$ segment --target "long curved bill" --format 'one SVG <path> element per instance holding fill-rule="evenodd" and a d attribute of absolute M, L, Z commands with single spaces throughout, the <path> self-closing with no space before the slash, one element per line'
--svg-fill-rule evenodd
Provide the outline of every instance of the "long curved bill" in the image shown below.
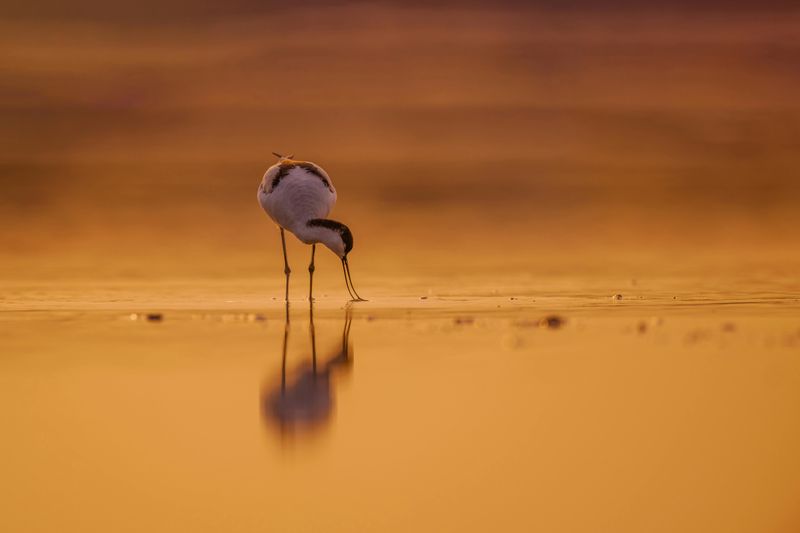
<path fill-rule="evenodd" d="M 343 270 L 347 289 L 351 297 L 352 301 L 367 301 L 359 296 L 356 292 L 352 281 L 348 262 L 346 257 L 343 257 L 342 260 Z"/>

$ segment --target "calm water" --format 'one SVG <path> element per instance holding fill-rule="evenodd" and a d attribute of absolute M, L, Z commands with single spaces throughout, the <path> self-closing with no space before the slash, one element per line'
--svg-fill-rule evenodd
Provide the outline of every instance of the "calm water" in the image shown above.
<path fill-rule="evenodd" d="M 159 283 L 14 284 L 7 286 L 0 315 L 0 414 L 2 418 L 0 522 L 4 531 L 485 531 L 491 528 L 507 531 L 795 531 L 800 524 L 797 504 L 800 488 L 800 291 L 792 279 L 752 280 L 735 293 L 722 292 L 731 280 L 699 282 L 689 277 L 625 280 L 601 276 L 550 276 L 526 291 L 512 284 L 498 291 L 487 278 L 470 286 L 406 279 L 408 289 L 389 292 L 367 282 L 361 288 L 373 301 L 346 307 L 333 282 L 315 304 L 312 329 L 307 301 L 292 301 L 288 323 L 278 287 L 254 280 Z M 547 328 L 541 320 L 553 314 L 564 320 Z M 162 313 L 162 320 L 147 320 L 147 312 Z"/>

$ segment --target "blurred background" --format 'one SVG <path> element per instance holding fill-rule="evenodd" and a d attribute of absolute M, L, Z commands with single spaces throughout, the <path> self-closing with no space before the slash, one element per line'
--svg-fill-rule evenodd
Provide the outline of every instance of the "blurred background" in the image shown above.
<path fill-rule="evenodd" d="M 383 276 L 401 268 L 421 272 L 455 265 L 534 267 L 552 258 L 577 264 L 634 254 L 652 262 L 679 262 L 703 256 L 739 258 L 796 253 L 800 213 L 800 10 L 790 2 L 667 1 L 656 4 L 630 1 L 500 2 L 313 2 L 273 4 L 246 0 L 223 2 L 172 0 L 119 3 L 79 2 L 6 2 L 0 28 L 0 275 L 9 278 L 69 276 L 129 277 L 281 273 L 278 233 L 256 203 L 256 188 L 275 151 L 318 162 L 331 174 L 340 196 L 332 217 L 350 225 L 356 237 L 355 262 L 364 276 Z"/>

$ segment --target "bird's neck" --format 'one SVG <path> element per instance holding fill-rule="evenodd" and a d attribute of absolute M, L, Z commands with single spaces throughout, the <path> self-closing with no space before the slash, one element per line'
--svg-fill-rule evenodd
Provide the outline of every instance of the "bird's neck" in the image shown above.
<path fill-rule="evenodd" d="M 304 221 L 296 224 L 295 227 L 291 228 L 293 233 L 302 241 L 307 244 L 321 242 L 325 236 L 325 228 L 310 226 Z"/>
<path fill-rule="evenodd" d="M 338 232 L 327 227 L 315 225 L 310 225 L 307 223 L 300 223 L 294 228 L 292 228 L 292 232 L 303 242 L 307 244 L 322 243 L 340 257 L 343 253 L 343 248 L 341 236 Z"/>

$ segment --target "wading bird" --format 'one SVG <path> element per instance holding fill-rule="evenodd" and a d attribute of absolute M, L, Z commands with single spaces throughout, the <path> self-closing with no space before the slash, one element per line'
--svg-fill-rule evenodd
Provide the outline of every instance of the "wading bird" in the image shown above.
<path fill-rule="evenodd" d="M 336 202 L 337 194 L 330 177 L 322 168 L 311 162 L 294 160 L 293 155 L 283 156 L 273 152 L 279 159 L 276 164 L 267 169 L 258 189 L 258 197 L 259 203 L 272 220 L 279 225 L 285 266 L 284 272 L 286 277 L 285 299 L 288 303 L 289 279 L 291 271 L 287 259 L 284 230 L 288 230 L 304 243 L 312 245 L 311 260 L 308 270 L 310 275 L 309 292 L 309 301 L 313 301 L 313 289 L 314 259 L 316 243 L 322 243 L 330 249 L 341 259 L 346 286 L 353 301 L 365 301 L 356 292 L 352 282 L 347 256 L 353 247 L 353 237 L 348 227 L 339 222 L 326 218 Z"/>

